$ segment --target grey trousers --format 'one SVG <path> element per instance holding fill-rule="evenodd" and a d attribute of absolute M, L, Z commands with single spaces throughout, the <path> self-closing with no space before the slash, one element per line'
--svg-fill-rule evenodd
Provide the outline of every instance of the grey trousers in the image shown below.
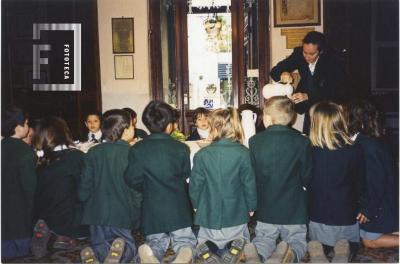
<path fill-rule="evenodd" d="M 180 248 L 185 247 L 189 247 L 193 250 L 195 248 L 197 240 L 190 226 L 186 228 L 180 229 L 172 232 L 166 233 L 162 233 L 154 234 L 146 236 L 146 244 L 151 248 L 155 256 L 161 263 L 168 248 L 170 243 L 175 253 L 178 254 Z"/>
<path fill-rule="evenodd" d="M 259 254 L 263 257 L 263 261 L 267 260 L 272 254 L 276 247 L 276 241 L 280 234 L 281 239 L 287 243 L 293 250 L 296 255 L 297 261 L 300 261 L 307 251 L 307 243 L 306 239 L 307 227 L 306 225 L 279 225 L 269 224 L 258 221 L 255 232 L 256 236 L 252 242 L 256 247 Z"/>
<path fill-rule="evenodd" d="M 229 242 L 239 238 L 243 238 L 246 242 L 250 242 L 250 236 L 247 224 L 240 225 L 231 227 L 223 228 L 219 230 L 211 229 L 203 227 L 200 227 L 198 235 L 198 244 L 205 243 L 206 241 L 210 241 L 217 245 L 219 249 L 223 249 Z"/>

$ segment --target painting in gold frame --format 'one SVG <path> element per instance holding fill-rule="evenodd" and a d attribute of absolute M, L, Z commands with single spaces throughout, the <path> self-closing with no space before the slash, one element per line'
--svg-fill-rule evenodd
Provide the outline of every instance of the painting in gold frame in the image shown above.
<path fill-rule="evenodd" d="M 321 24 L 320 17 L 320 0 L 274 0 L 274 26 L 277 27 L 305 26 L 319 25 Z"/>
<path fill-rule="evenodd" d="M 112 18 L 112 37 L 113 49 L 113 53 L 134 53 L 134 18 L 122 18 Z"/>

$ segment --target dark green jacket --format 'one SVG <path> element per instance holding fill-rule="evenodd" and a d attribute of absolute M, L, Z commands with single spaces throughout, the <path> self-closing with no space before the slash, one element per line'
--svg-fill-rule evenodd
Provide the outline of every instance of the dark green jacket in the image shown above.
<path fill-rule="evenodd" d="M 32 148 L 22 140 L 10 137 L 1 140 L 1 204 L 2 240 L 13 240 L 25 238 L 29 238 L 32 236 L 33 222 L 33 215 L 32 217 L 34 194 L 37 180 L 36 175 L 36 162 L 37 158 Z"/>
<path fill-rule="evenodd" d="M 192 226 L 192 212 L 188 194 L 186 180 L 190 175 L 190 166 L 189 149 L 185 144 L 173 139 L 169 135 L 162 133 L 155 133 L 140 141 L 131 148 L 129 155 L 129 166 L 125 176 L 128 185 L 138 190 L 143 192 L 142 223 L 142 231 L 146 235 L 169 232 Z"/>
<path fill-rule="evenodd" d="M 128 165 L 128 155 L 130 146 L 127 142 L 120 140 L 113 143 L 103 143 L 91 148 L 85 156 L 84 167 L 78 192 L 80 200 L 84 202 L 84 208 L 82 224 L 109 226 L 130 229 L 136 227 L 140 214 L 140 210 L 138 206 L 140 203 L 140 196 L 133 190 L 128 187 L 124 181 L 124 173 Z"/>
<path fill-rule="evenodd" d="M 264 131 L 250 138 L 249 143 L 253 166 L 256 174 L 258 199 L 257 220 L 266 223 L 287 225 L 307 223 L 307 194 L 303 187 L 307 187 L 311 177 L 312 164 L 311 147 L 309 139 L 290 127 L 279 125 L 274 125 L 269 127 Z"/>
<path fill-rule="evenodd" d="M 195 217 L 195 223 L 203 227 L 214 229 L 219 229 L 247 223 L 249 219 L 249 212 L 255 211 L 257 204 L 257 199 L 255 178 L 251 163 L 249 152 L 247 148 L 240 144 L 227 139 L 222 139 L 202 149 L 194 156 L 193 167 L 189 185 L 190 195 L 193 207 L 197 209 Z"/>
<path fill-rule="evenodd" d="M 37 173 L 38 180 L 35 198 L 34 216 L 35 222 L 39 219 L 44 219 L 51 230 L 60 235 L 65 235 L 71 237 L 78 237 L 87 236 L 87 226 L 80 226 L 82 215 L 82 203 L 78 199 L 78 185 L 83 166 L 84 153 L 76 149 L 65 149 L 67 150 L 56 151 L 52 152 L 53 158 L 51 164 L 39 166 Z"/>

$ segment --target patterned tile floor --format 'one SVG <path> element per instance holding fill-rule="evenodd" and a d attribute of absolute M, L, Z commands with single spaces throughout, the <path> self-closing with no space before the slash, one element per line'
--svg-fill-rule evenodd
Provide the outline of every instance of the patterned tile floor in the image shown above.
<path fill-rule="evenodd" d="M 32 256 L 4 261 L 2 262 L 13 263 L 80 263 L 80 258 L 79 254 L 81 249 L 89 245 L 89 239 L 84 239 L 86 240 L 79 241 L 76 247 L 72 249 L 68 250 L 49 250 L 49 252 L 44 258 L 36 259 Z M 399 249 L 371 249 L 361 248 L 358 253 L 353 262 L 360 263 L 399 263 Z M 169 250 L 166 255 L 164 262 L 166 263 L 171 262 L 174 257 L 174 254 L 172 250 Z M 143 236 L 138 233 L 134 233 L 135 240 L 139 246 L 144 242 Z M 309 257 L 307 254 L 302 260 L 302 262 L 309 263 Z M 250 226 L 251 234 L 254 229 Z"/>

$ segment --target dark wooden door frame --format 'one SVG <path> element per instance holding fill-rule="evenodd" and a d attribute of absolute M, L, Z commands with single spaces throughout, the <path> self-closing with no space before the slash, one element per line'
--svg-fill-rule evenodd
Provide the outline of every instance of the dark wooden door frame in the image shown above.
<path fill-rule="evenodd" d="M 187 2 L 182 0 L 175 0 L 173 5 L 175 17 L 175 53 L 176 75 L 175 79 L 177 95 L 177 108 L 182 112 L 181 124 L 181 128 L 185 133 L 189 133 L 189 126 L 192 121 L 190 117 L 192 112 L 189 108 L 189 89 L 188 54 L 187 31 Z M 234 99 L 234 106 L 237 107 L 245 102 L 244 93 L 245 60 L 243 47 L 244 45 L 244 4 L 245 0 L 232 0 L 231 8 L 232 18 L 232 83 Z M 152 95 L 152 99 L 164 100 L 163 92 L 162 73 L 162 68 L 160 20 L 160 0 L 149 0 L 149 19 L 150 65 L 150 79 Z M 269 0 L 258 0 L 258 38 L 259 84 L 260 107 L 263 103 L 262 96 L 262 87 L 268 82 L 268 78 L 270 63 L 270 58 L 269 49 L 270 45 L 269 28 Z"/>

